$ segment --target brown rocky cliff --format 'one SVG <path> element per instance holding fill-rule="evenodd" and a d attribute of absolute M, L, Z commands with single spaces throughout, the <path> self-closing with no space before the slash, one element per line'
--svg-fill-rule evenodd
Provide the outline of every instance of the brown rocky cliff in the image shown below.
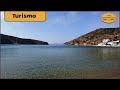
<path fill-rule="evenodd" d="M 65 43 L 63 44 L 68 45 L 75 45 L 86 46 L 97 45 L 102 42 L 103 39 L 109 39 L 113 41 L 120 40 L 120 28 L 100 28 L 96 30 L 81 36 L 75 39 Z"/>

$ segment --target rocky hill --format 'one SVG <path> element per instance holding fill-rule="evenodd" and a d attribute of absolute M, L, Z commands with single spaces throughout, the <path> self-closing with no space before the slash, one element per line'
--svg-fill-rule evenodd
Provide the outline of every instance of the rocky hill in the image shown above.
<path fill-rule="evenodd" d="M 103 39 L 109 39 L 114 41 L 119 40 L 120 40 L 120 28 L 100 28 L 96 30 L 81 36 L 75 39 L 65 43 L 63 44 L 68 45 L 75 45 L 86 46 L 97 45 L 102 42 Z"/>
<path fill-rule="evenodd" d="M 0 44 L 33 44 L 44 45 L 48 45 L 48 43 L 43 41 L 36 40 L 30 39 L 24 39 L 12 36 L 1 34 L 0 33 L 0 37 L 1 41 Z"/>

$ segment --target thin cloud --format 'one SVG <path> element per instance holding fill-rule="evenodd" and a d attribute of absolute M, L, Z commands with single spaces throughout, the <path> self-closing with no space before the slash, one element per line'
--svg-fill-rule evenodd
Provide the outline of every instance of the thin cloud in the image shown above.
<path fill-rule="evenodd" d="M 57 25 L 55 24 L 62 25 L 70 25 L 80 20 L 79 13 L 80 12 L 68 12 L 64 14 L 59 16 L 59 15 L 55 17 L 50 19 L 51 20 L 48 20 L 49 25 Z"/>

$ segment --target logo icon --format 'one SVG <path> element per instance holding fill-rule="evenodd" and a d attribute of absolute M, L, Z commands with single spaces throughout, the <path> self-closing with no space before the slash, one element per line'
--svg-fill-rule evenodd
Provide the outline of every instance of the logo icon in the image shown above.
<path fill-rule="evenodd" d="M 116 20 L 116 15 L 112 13 L 108 12 L 104 14 L 101 16 L 101 18 L 102 22 L 110 24 L 111 23 L 115 22 Z"/>

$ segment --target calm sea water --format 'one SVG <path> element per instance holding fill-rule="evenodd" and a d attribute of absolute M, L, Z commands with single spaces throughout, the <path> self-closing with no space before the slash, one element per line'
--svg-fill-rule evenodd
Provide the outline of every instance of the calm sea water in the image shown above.
<path fill-rule="evenodd" d="M 120 48 L 108 48 L 102 47 L 104 48 L 99 47 L 95 47 L 79 46 L 53 46 L 49 45 L 47 46 L 33 45 L 1 45 L 1 78 L 8 78 L 28 79 L 26 78 L 31 79 L 31 78 L 38 79 L 49 79 L 54 78 L 52 79 L 59 78 L 57 79 L 66 78 L 88 78 L 90 77 L 95 78 L 97 74 L 105 73 L 120 72 Z"/>

